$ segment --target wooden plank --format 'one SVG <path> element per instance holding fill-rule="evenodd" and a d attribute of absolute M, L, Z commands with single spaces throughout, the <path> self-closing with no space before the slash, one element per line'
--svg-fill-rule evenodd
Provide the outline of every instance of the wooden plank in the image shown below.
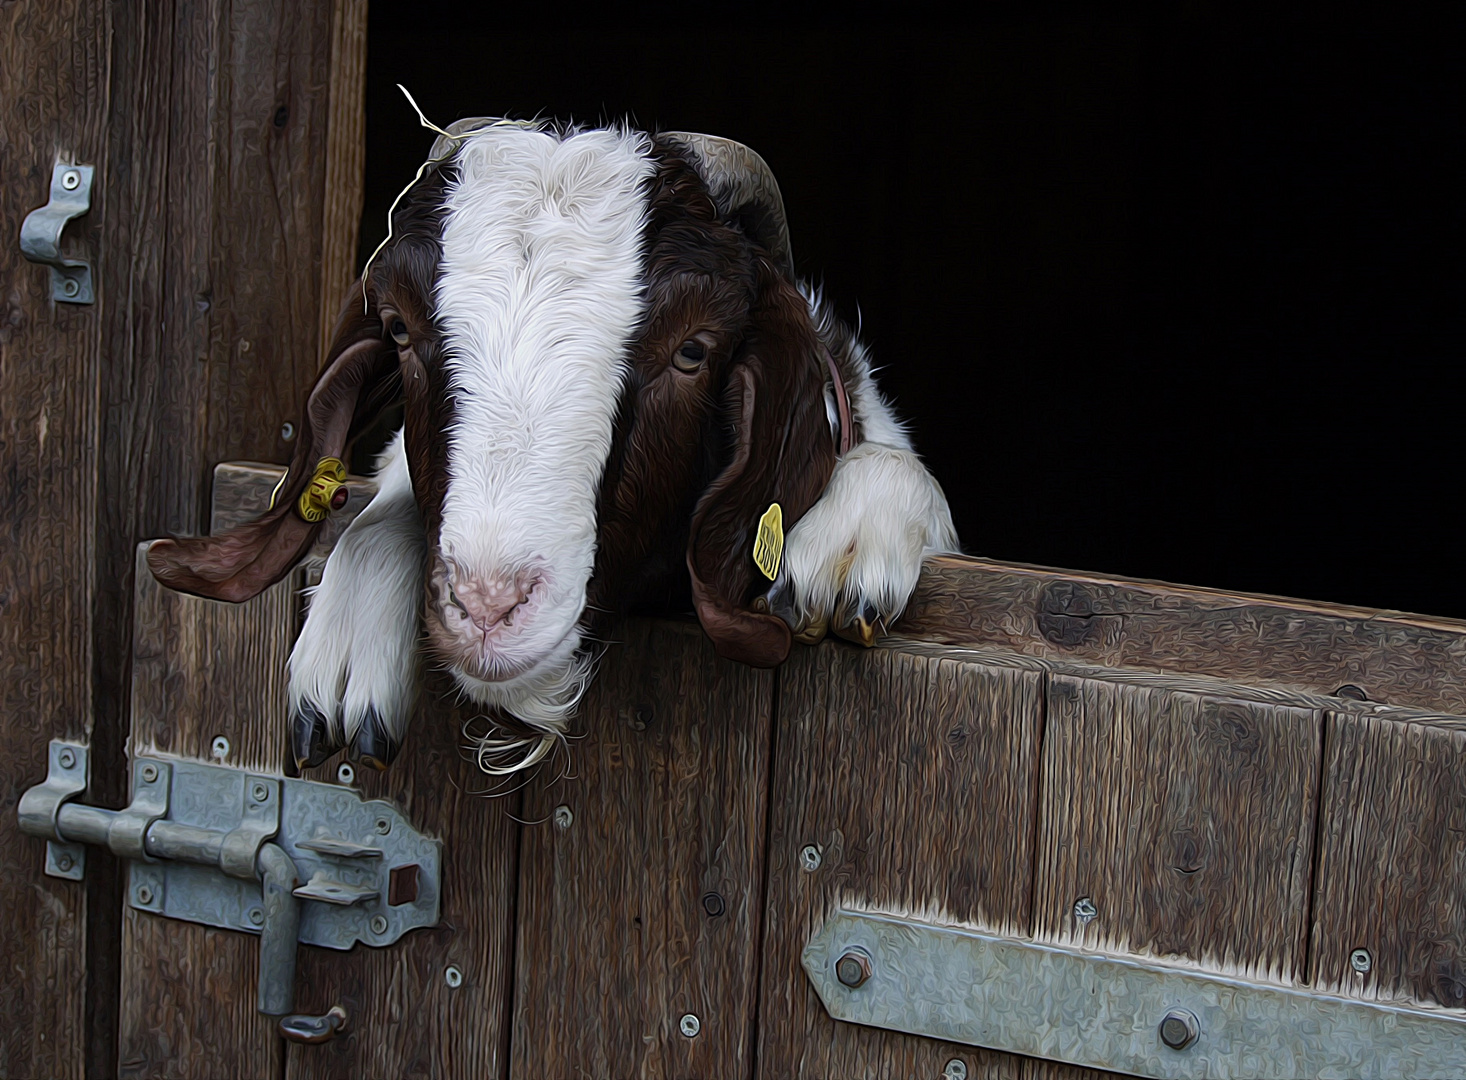
<path fill-rule="evenodd" d="M 1273 597 L 1226 593 L 1201 588 L 956 557 L 931 559 L 896 631 L 905 636 L 1119 668 L 1213 676 L 1237 683 L 1331 695 L 1344 685 L 1361 687 L 1371 701 L 1449 712 L 1466 712 L 1466 622 Z"/>
<path fill-rule="evenodd" d="M 233 605 L 195 598 L 159 587 L 142 563 L 145 544 L 138 549 L 130 754 L 157 753 L 208 760 L 214 738 L 222 734 L 232 746 L 226 764 L 280 774 L 286 753 L 285 659 L 296 629 L 298 580 L 287 579 L 248 603 Z M 169 920 L 128 908 L 123 920 L 120 1074 L 126 1078 L 209 1074 L 226 1060 L 235 1075 L 280 1076 L 281 1056 L 273 1022 L 255 1012 L 258 938 Z"/>
<path fill-rule="evenodd" d="M 560 779 L 526 787 L 522 848 L 511 1074 L 516 1077 L 739 1076 L 750 1071 L 759 940 L 772 675 L 720 660 L 695 623 L 623 622 L 582 707 Z M 693 1038 L 680 1033 L 679 1022 L 686 1013 L 697 1016 L 701 1028 Z M 561 805 L 573 816 L 563 828 L 553 818 Z"/>
<path fill-rule="evenodd" d="M 1458 1009 L 1466 1008 L 1466 768 L 1466 719 L 1362 715 L 1339 712 L 1328 716 L 1325 780 L 1312 934 L 1312 979 L 1318 988 L 1359 998 Z M 1369 971 L 1355 971 L 1350 954 L 1359 947 L 1369 951 Z"/>
<path fill-rule="evenodd" d="M 393 799 L 418 830 L 443 839 L 441 922 L 435 929 L 414 932 L 382 949 L 359 946 L 349 952 L 303 947 L 297 963 L 297 1010 L 320 1013 L 336 1003 L 346 1007 L 350 1029 L 326 1046 L 289 1045 L 285 1074 L 290 1077 L 501 1077 L 505 1075 L 518 849 L 519 794 L 487 798 L 488 780 L 463 750 L 463 728 L 476 712 L 451 706 L 457 696 L 446 677 L 439 675 L 426 688 L 397 762 L 383 775 L 358 769 L 357 785 L 365 797 Z M 324 780 L 334 775 L 338 763 L 334 759 L 306 776 Z M 450 965 L 461 973 L 461 985 L 450 987 L 445 976 Z"/>
<path fill-rule="evenodd" d="M 325 355 L 342 298 L 356 277 L 358 239 L 364 194 L 366 53 L 368 0 L 334 0 L 333 11 L 322 238 L 318 340 Z"/>
<path fill-rule="evenodd" d="M 828 1016 L 799 964 L 802 948 L 835 905 L 848 905 L 1024 935 L 1029 925 L 1034 810 L 1043 712 L 1042 666 L 1017 658 L 902 643 L 867 651 L 830 642 L 814 650 L 796 650 L 780 673 L 756 1071 L 763 1077 L 940 1077 L 950 1059 L 963 1060 L 970 1077 L 1017 1076 L 1025 1066 L 1018 1057 L 835 1022 Z M 817 870 L 803 869 L 800 852 L 809 845 L 821 852 Z"/>
<path fill-rule="evenodd" d="M 1035 939 L 1189 962 L 1216 971 L 1285 984 L 1304 978 L 1310 877 L 1320 761 L 1322 715 L 1311 707 L 1257 700 L 1245 690 L 1199 690 L 1193 681 L 1168 686 L 1164 680 L 1129 680 L 1115 673 L 1077 674 L 1058 670 L 1050 678 L 1041 789 L 1033 926 Z M 1088 897 L 1098 913 L 1088 921 L 1076 916 L 1076 901 Z"/>
<path fill-rule="evenodd" d="M 105 862 L 86 884 L 44 877 L 44 844 L 19 833 L 15 807 L 22 792 L 47 776 L 47 742 L 55 736 L 86 740 L 94 736 L 93 602 L 97 557 L 96 474 L 100 325 L 99 307 L 53 303 L 50 269 L 24 261 L 17 240 L 24 216 L 48 200 L 53 165 L 59 160 L 96 165 L 98 170 L 90 213 L 67 227 L 62 254 L 92 261 L 96 287 L 101 234 L 110 209 L 101 189 L 107 170 L 106 87 L 110 72 L 111 10 L 104 5 L 58 0 L 54 3 L 0 5 L 0 220 L 4 225 L 0 256 L 0 491 L 5 533 L 0 545 L 0 909 L 0 954 L 5 960 L 0 983 L 0 1070 L 7 1076 L 81 1077 L 90 1047 L 87 1002 L 101 999 L 88 985 L 87 954 L 98 947 L 93 920 L 106 906 L 92 886 L 107 873 Z M 95 781 L 86 795 L 96 799 L 100 783 Z"/>

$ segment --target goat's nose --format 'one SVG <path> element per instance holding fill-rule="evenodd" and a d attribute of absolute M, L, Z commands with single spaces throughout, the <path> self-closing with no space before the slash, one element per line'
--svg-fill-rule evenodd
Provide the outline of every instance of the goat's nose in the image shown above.
<path fill-rule="evenodd" d="M 535 583 L 518 577 L 481 576 L 465 574 L 454 576 L 448 584 L 447 601 L 467 618 L 481 631 L 487 633 L 500 625 L 513 626 L 514 611 L 528 599 Z"/>

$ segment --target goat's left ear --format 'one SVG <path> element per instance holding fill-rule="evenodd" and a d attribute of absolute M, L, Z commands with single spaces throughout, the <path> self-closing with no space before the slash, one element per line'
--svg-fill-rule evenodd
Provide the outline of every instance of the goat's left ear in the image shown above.
<path fill-rule="evenodd" d="M 819 498 L 834 470 L 835 452 L 823 395 L 826 367 L 805 298 L 768 260 L 759 258 L 759 292 L 750 315 L 749 331 L 729 376 L 724 403 L 737 439 L 732 460 L 699 500 L 692 518 L 687 557 L 694 603 L 700 622 L 721 656 L 757 667 L 775 667 L 786 658 L 793 642 L 790 629 L 778 616 L 754 612 L 748 607 L 757 586 L 770 586 L 754 561 L 753 550 L 761 518 L 774 502 L 780 505 L 786 533 Z"/>

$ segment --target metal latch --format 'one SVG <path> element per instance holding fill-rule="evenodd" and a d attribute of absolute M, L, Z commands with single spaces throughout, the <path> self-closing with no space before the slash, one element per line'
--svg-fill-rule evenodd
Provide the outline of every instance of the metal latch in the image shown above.
<path fill-rule="evenodd" d="M 61 236 L 68 222 L 89 210 L 94 166 L 57 163 L 53 168 L 48 204 L 30 212 L 23 221 L 20 233 L 20 247 L 25 259 L 50 266 L 52 270 L 52 298 L 60 302 L 90 304 L 94 302 L 91 268 L 87 261 L 62 258 L 60 251 Z"/>
<path fill-rule="evenodd" d="M 1466 1076 L 1466 1017 L 1273 986 L 1124 957 L 1110 956 L 878 914 L 837 911 L 808 943 L 801 958 L 807 974 L 830 1015 L 838 1020 L 1137 1076 L 1189 1078 L 1282 1078 L 1317 1076 L 1373 1078 Z"/>
<path fill-rule="evenodd" d="M 349 788 L 183 760 L 143 757 L 132 762 L 132 803 L 120 812 L 71 803 L 87 786 L 87 746 L 53 739 L 46 782 L 24 792 L 18 806 L 21 831 L 47 840 L 46 874 L 80 880 L 85 870 L 85 844 L 101 845 L 129 861 L 128 904 L 143 912 L 261 936 L 258 1011 L 279 1017 L 293 1010 L 296 943 L 346 950 L 359 943 L 387 946 L 412 929 L 436 925 L 439 917 L 440 842 L 420 835 L 389 802 L 366 801 Z M 281 1027 L 291 1038 L 312 1019 L 295 1017 Z"/>

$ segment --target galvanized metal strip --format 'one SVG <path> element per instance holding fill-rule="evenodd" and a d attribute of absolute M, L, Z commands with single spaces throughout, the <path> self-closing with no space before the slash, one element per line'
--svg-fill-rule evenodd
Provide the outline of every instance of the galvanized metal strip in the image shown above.
<path fill-rule="evenodd" d="M 1353 1000 L 1029 942 L 875 914 L 838 911 L 805 947 L 802 964 L 827 1010 L 834 1019 L 1101 1069 L 1157 1078 L 1450 1078 L 1466 1076 L 1466 1017 Z M 1162 1021 L 1189 1013 L 1196 1020 L 1194 1042 L 1175 1050 L 1162 1039 Z M 1173 1023 L 1170 1034 L 1174 1037 L 1186 1026 Z"/>

